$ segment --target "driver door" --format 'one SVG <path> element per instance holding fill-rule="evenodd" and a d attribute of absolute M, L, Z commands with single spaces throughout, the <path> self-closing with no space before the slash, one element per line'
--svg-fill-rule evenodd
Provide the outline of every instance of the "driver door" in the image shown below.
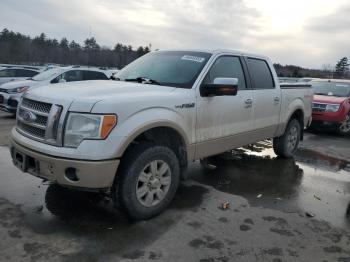
<path fill-rule="evenodd" d="M 243 67 L 243 63 L 241 58 L 237 56 L 223 55 L 216 59 L 207 73 L 201 85 L 209 83 L 213 83 L 215 78 L 221 77 L 238 78 L 238 91 L 236 96 L 225 96 L 201 97 L 198 89 L 197 95 L 197 113 L 196 136 L 196 158 L 200 158 L 224 152 L 231 149 L 244 145 L 251 140 L 250 133 L 253 129 L 253 95 L 247 80 Z"/>

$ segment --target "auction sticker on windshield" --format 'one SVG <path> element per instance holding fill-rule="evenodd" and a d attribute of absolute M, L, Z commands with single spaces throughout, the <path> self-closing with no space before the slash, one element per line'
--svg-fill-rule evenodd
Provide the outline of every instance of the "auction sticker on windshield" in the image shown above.
<path fill-rule="evenodd" d="M 185 55 L 180 59 L 185 60 L 193 61 L 201 63 L 205 61 L 205 58 L 195 56 Z"/>

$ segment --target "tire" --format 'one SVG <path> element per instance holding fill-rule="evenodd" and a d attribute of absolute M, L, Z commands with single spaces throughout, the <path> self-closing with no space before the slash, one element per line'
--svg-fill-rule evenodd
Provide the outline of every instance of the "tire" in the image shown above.
<path fill-rule="evenodd" d="M 299 121 L 296 119 L 292 119 L 288 124 L 284 134 L 281 136 L 273 139 L 273 147 L 275 154 L 281 157 L 286 158 L 292 158 L 297 149 L 300 141 L 301 133 L 301 127 Z"/>
<path fill-rule="evenodd" d="M 347 117 L 346 121 L 338 126 L 337 129 L 337 134 L 342 136 L 349 135 L 350 133 L 350 113 Z"/>
<path fill-rule="evenodd" d="M 112 190 L 116 190 L 113 195 L 115 203 L 123 208 L 131 219 L 136 220 L 141 220 L 148 219 L 157 215 L 167 208 L 175 196 L 178 186 L 180 178 L 180 168 L 178 159 L 173 151 L 167 147 L 147 144 L 139 144 L 128 150 L 122 161 L 120 172 L 118 175 L 117 185 L 114 186 Z"/>

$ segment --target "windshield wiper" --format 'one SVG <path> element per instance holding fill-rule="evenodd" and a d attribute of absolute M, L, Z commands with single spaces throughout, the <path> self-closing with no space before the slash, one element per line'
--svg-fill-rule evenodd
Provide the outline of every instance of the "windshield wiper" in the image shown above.
<path fill-rule="evenodd" d="M 161 85 L 160 83 L 155 80 L 145 77 L 138 77 L 136 78 L 124 79 L 124 81 L 131 82 L 135 82 L 135 81 L 139 83 L 148 84 L 152 84 Z"/>

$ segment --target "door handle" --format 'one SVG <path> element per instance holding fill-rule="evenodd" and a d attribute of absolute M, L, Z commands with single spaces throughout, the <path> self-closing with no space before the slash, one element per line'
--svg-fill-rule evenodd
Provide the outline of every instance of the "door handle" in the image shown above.
<path fill-rule="evenodd" d="M 280 100 L 280 98 L 279 97 L 275 97 L 274 100 L 274 104 L 279 104 Z"/>
<path fill-rule="evenodd" d="M 252 107 L 253 101 L 252 99 L 247 99 L 243 102 L 245 103 L 245 108 L 249 108 Z"/>

